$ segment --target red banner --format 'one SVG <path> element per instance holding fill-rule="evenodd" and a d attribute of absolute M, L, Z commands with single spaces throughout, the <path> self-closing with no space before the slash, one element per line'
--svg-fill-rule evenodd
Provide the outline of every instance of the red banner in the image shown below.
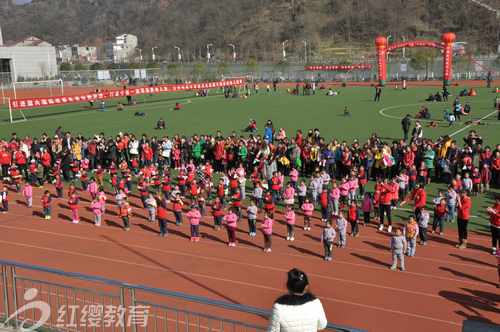
<path fill-rule="evenodd" d="M 107 99 L 131 96 L 136 96 L 144 94 L 150 94 L 170 92 L 180 91 L 184 91 L 225 87 L 236 85 L 241 85 L 245 84 L 245 80 L 243 78 L 239 79 L 234 79 L 223 81 L 199 83 L 174 85 L 166 85 L 150 87 L 141 87 L 124 89 L 112 91 L 100 92 L 67 96 L 42 98 L 24 99 L 14 99 L 10 100 L 10 105 L 12 109 L 20 109 L 38 107 L 53 106 L 67 104 L 102 100 Z"/>
<path fill-rule="evenodd" d="M 359 66 L 351 65 L 328 65 L 326 66 L 308 66 L 307 65 L 306 70 L 342 70 L 361 69 L 372 69 L 372 65 L 357 65 Z"/>

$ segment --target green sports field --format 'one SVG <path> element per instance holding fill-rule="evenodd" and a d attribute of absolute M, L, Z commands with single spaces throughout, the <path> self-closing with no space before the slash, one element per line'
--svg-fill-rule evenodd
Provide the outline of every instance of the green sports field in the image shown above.
<path fill-rule="evenodd" d="M 419 102 L 431 93 L 435 94 L 440 87 L 414 87 L 410 85 L 406 91 L 397 91 L 391 86 L 383 88 L 380 102 L 373 102 L 374 87 L 359 87 L 333 88 L 342 94 L 335 96 L 326 96 L 326 92 L 317 92 L 315 96 L 287 95 L 283 87 L 268 95 L 261 85 L 261 94 L 245 99 L 226 99 L 221 95 L 211 95 L 205 98 L 195 97 L 193 92 L 175 92 L 142 97 L 136 97 L 137 106 L 126 106 L 123 112 L 116 111 L 117 99 L 106 100 L 106 112 L 100 112 L 97 101 L 92 111 L 86 103 L 25 110 L 27 121 L 10 124 L 8 107 L 0 106 L 0 138 L 10 139 L 12 131 L 20 136 L 38 137 L 45 132 L 51 137 L 59 125 L 74 136 L 81 132 L 85 137 L 103 132 L 108 136 L 115 136 L 120 132 L 138 135 L 145 133 L 150 137 L 179 134 L 189 136 L 193 134 L 214 134 L 219 129 L 226 137 L 234 130 L 239 134 L 249 135 L 242 132 L 251 117 L 256 120 L 259 128 L 258 134 L 264 135 L 264 123 L 270 118 L 277 129 L 283 125 L 288 137 L 295 137 L 295 130 L 300 129 L 306 134 L 308 129 L 318 128 L 327 141 L 335 139 L 351 142 L 355 138 L 363 141 L 375 132 L 385 141 L 402 138 L 401 119 L 408 113 L 416 115 L 423 105 L 431 111 L 431 120 L 423 120 L 424 136 L 435 140 L 441 135 L 451 135 L 461 147 L 463 136 L 474 128 L 484 140 L 484 146 L 488 145 L 494 148 L 500 141 L 498 133 L 500 123 L 493 107 L 493 99 L 497 96 L 483 86 L 474 87 L 477 93 L 477 97 L 460 97 L 463 106 L 469 100 L 472 107 L 472 117 L 462 117 L 462 123 L 455 123 L 450 129 L 443 119 L 443 111 L 447 106 L 451 107 L 454 99 L 464 87 L 449 87 L 451 95 L 449 102 Z M 470 223 L 471 230 L 488 231 L 486 207 L 493 205 L 493 197 L 500 191 L 495 189 L 488 194 L 472 198 L 471 215 L 483 217 L 472 217 Z M 444 184 L 431 184 L 428 188 L 428 203 L 436 194 L 437 190 L 446 188 Z M 469 127 L 461 124 L 470 118 L 480 119 L 490 125 Z M 396 221 L 401 221 L 408 216 L 409 211 L 399 209 L 394 212 Z M 160 116 L 165 120 L 167 129 L 160 132 L 154 129 Z M 177 101 L 182 104 L 182 111 L 170 111 Z M 429 121 L 438 121 L 439 128 L 428 128 Z M 349 106 L 351 117 L 343 116 L 344 106 Z M 134 116 L 135 111 L 144 112 L 148 115 L 141 117 Z M 20 119 L 20 111 L 13 111 L 14 117 Z M 370 182 L 367 186 L 368 191 L 374 190 Z M 412 207 L 410 202 L 405 208 Z M 448 223 L 449 228 L 455 224 Z"/>

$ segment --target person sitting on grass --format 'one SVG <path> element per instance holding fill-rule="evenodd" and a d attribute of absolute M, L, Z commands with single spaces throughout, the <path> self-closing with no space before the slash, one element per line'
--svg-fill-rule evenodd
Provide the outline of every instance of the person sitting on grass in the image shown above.
<path fill-rule="evenodd" d="M 117 108 L 119 111 L 123 111 L 124 108 L 122 103 L 120 102 L 118 102 L 117 107 Z"/>
<path fill-rule="evenodd" d="M 430 117 L 430 113 L 429 109 L 423 106 L 421 111 L 415 116 L 415 118 L 422 119 L 429 119 Z"/>
<path fill-rule="evenodd" d="M 440 102 L 442 101 L 442 96 L 440 91 L 438 91 L 435 96 L 435 100 L 433 101 Z"/>
<path fill-rule="evenodd" d="M 155 129 L 160 130 L 164 130 L 165 128 L 165 123 L 163 119 L 161 117 L 157 123 L 157 128 Z"/>
<path fill-rule="evenodd" d="M 351 115 L 349 109 L 348 105 L 347 107 L 346 105 L 344 112 L 344 116 L 350 116 Z"/>
<path fill-rule="evenodd" d="M 251 131 L 252 132 L 257 132 L 257 128 L 256 121 L 252 119 L 251 118 L 247 127 L 244 131 L 245 132 Z"/>
<path fill-rule="evenodd" d="M 429 97 L 424 101 L 435 101 L 435 96 L 431 93 L 429 93 Z"/>
<path fill-rule="evenodd" d="M 181 104 L 177 102 L 174 108 L 172 109 L 169 110 L 181 110 Z"/>
<path fill-rule="evenodd" d="M 133 115 L 138 116 L 145 116 L 148 114 L 141 112 L 135 112 L 135 114 Z"/>

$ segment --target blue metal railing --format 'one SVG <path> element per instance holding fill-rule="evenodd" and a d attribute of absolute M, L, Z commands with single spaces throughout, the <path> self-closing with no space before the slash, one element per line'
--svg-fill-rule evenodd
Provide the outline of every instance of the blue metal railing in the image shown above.
<path fill-rule="evenodd" d="M 267 310 L 221 301 L 145 286 L 139 285 L 103 278 L 8 261 L 0 260 L 5 313 L 7 318 L 13 317 L 14 327 L 19 328 L 20 319 L 18 312 L 19 308 L 18 293 L 25 294 L 26 287 L 24 283 L 28 283 L 33 290 L 33 284 L 38 285 L 36 289 L 40 292 L 46 291 L 48 304 L 55 307 L 59 312 L 59 297 L 63 297 L 65 307 L 70 306 L 71 294 L 74 307 L 79 303 L 86 305 L 85 294 L 91 298 L 90 305 L 95 306 L 95 296 L 101 300 L 96 305 L 102 307 L 107 299 L 113 306 L 113 300 L 119 301 L 121 307 L 125 309 L 125 303 L 129 303 L 131 307 L 139 305 L 153 307 L 154 331 L 167 331 L 167 311 L 174 312 L 175 316 L 173 322 L 178 330 L 178 314 L 182 313 L 186 318 L 186 322 L 181 322 L 189 331 L 189 317 L 195 317 L 198 322 L 194 324 L 199 332 L 201 319 L 209 323 L 201 329 L 206 328 L 210 331 L 218 329 L 212 327 L 212 322 L 218 321 L 222 332 L 224 324 L 229 324 L 232 331 L 239 330 L 265 331 L 265 327 L 234 320 L 214 316 L 141 300 L 136 298 L 137 293 L 147 293 L 180 300 L 190 303 L 198 303 L 212 307 L 227 309 L 236 312 L 256 315 L 262 317 L 270 317 L 271 312 Z M 118 294 L 111 294 L 95 290 L 91 290 L 81 287 L 74 287 L 17 275 L 16 268 L 30 271 L 51 274 L 92 283 L 101 284 L 117 288 Z M 124 332 L 129 327 L 135 332 L 138 328 L 133 311 L 130 318 L 124 314 L 119 318 L 122 322 L 116 322 Z M 361 330 L 328 323 L 326 330 L 344 332 L 364 332 Z M 88 330 L 88 325 L 77 325 L 75 329 L 66 327 L 65 331 L 73 331 Z M 34 325 L 36 318 L 34 312 L 30 318 L 24 313 L 23 319 Z M 159 318 L 164 320 L 165 330 L 160 329 L 156 323 Z M 66 320 L 79 321 L 78 313 L 74 313 L 75 317 L 69 317 L 66 311 Z M 52 316 L 44 328 L 54 329 Z M 11 286 L 8 282 L 7 272 L 10 268 Z M 165 313 L 162 317 L 158 316 L 158 310 Z M 76 299 L 79 292 L 83 299 Z M 131 326 L 127 326 L 127 321 L 132 321 Z M 50 290 L 55 287 L 55 294 Z M 61 295 L 59 289 L 65 290 Z M 95 326 L 89 330 L 96 331 Z M 146 326 L 144 332 L 151 327 Z M 26 305 L 24 297 L 22 304 Z M 111 328 L 114 332 L 115 325 Z M 105 331 L 103 323 L 102 330 Z M 44 299 L 41 294 L 40 299 Z"/>

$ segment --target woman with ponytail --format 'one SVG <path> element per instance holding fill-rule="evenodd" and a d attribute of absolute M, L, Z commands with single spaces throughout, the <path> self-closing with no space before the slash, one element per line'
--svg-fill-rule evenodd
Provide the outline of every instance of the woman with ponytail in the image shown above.
<path fill-rule="evenodd" d="M 269 326 L 267 331 L 272 332 L 277 331 L 302 332 L 323 330 L 327 325 L 327 319 L 322 305 L 319 299 L 309 292 L 309 284 L 306 274 L 295 268 L 288 272 L 288 279 L 287 284 L 288 294 L 282 296 L 277 299 L 273 308 Z"/>

